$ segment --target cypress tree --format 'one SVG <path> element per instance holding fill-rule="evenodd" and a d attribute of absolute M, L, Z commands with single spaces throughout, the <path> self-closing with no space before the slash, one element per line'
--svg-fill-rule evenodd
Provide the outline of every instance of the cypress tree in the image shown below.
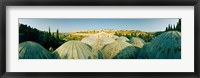
<path fill-rule="evenodd" d="M 169 23 L 168 30 L 169 32 L 170 30 L 170 25 Z"/>
<path fill-rule="evenodd" d="M 179 19 L 177 25 L 177 30 L 181 32 L 181 19 Z"/>
<path fill-rule="evenodd" d="M 176 30 L 175 23 L 173 26 L 173 30 Z"/>
<path fill-rule="evenodd" d="M 59 30 L 57 28 L 56 37 L 59 41 Z"/>
<path fill-rule="evenodd" d="M 168 31 L 168 28 L 166 27 L 165 31 Z"/>

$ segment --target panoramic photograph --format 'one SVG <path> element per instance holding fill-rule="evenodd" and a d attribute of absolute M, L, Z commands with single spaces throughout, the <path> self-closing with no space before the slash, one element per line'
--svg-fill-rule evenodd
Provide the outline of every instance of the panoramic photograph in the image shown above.
<path fill-rule="evenodd" d="M 19 54 L 19 59 L 181 59 L 181 18 L 18 18 L 19 34 L 19 44 L 18 48 Z"/>

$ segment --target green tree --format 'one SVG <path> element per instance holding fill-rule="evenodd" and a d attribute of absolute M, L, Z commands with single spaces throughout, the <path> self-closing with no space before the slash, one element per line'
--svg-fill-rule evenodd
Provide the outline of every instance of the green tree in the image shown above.
<path fill-rule="evenodd" d="M 168 27 L 166 27 L 165 31 L 168 31 Z"/>
<path fill-rule="evenodd" d="M 176 26 L 176 29 L 181 32 L 181 19 L 179 19 Z"/>
<path fill-rule="evenodd" d="M 171 29 L 171 25 L 169 23 L 168 27 L 168 31 L 172 30 Z"/>
<path fill-rule="evenodd" d="M 48 40 L 50 43 L 51 39 L 51 30 L 49 26 L 48 36 Z"/>
<path fill-rule="evenodd" d="M 171 23 L 170 25 L 170 30 L 173 30 Z"/>
<path fill-rule="evenodd" d="M 133 36 L 126 34 L 128 35 L 124 35 L 129 39 L 133 38 L 131 37 Z"/>
<path fill-rule="evenodd" d="M 57 29 L 56 35 L 56 39 L 60 40 L 59 39 L 59 30 Z"/>
<path fill-rule="evenodd" d="M 173 30 L 176 30 L 175 23 L 173 26 Z"/>

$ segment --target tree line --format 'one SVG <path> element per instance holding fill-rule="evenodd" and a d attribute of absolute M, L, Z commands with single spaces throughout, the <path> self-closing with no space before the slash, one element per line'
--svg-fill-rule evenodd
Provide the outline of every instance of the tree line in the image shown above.
<path fill-rule="evenodd" d="M 23 24 L 19 24 L 19 43 L 26 41 L 32 41 L 36 42 L 40 44 L 45 48 L 48 50 L 52 51 L 59 47 L 61 45 L 65 42 L 64 40 L 60 39 L 59 35 L 59 31 L 57 28 L 57 31 L 53 33 L 52 34 L 51 30 L 49 26 L 49 31 L 41 31 L 35 28 L 33 28 L 27 25 Z"/>
<path fill-rule="evenodd" d="M 165 31 L 170 31 L 175 30 L 181 32 L 181 20 L 180 18 L 175 26 L 175 23 L 172 27 L 172 24 L 169 24 L 168 27 L 166 27 Z"/>

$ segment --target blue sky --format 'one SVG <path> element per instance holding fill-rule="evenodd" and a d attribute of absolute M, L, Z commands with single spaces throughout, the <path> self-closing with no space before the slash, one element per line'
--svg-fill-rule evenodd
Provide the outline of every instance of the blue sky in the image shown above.
<path fill-rule="evenodd" d="M 19 18 L 19 23 L 26 24 L 34 28 L 36 28 L 43 31 L 48 31 L 49 26 L 51 29 L 51 31 L 55 32 L 58 28 L 60 32 L 73 32 L 87 30 L 91 30 L 98 29 L 96 30 L 103 29 L 109 29 L 126 30 L 139 30 L 148 32 L 163 31 L 164 31 L 168 24 L 175 24 L 179 21 L 178 20 L 177 18 L 144 18 L 140 19 L 124 18 L 86 18 L 88 19 L 80 18 L 70 18 L 66 19 L 58 18 Z"/>

